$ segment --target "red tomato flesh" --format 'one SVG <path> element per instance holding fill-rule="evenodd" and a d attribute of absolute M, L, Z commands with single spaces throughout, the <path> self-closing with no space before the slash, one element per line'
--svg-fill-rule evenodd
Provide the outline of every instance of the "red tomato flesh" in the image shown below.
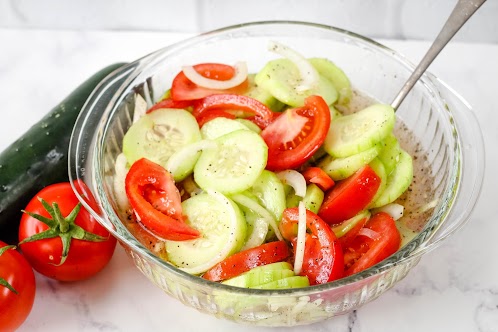
<path fill-rule="evenodd" d="M 285 133 L 292 124 L 292 116 L 287 117 L 284 113 L 275 120 L 283 123 L 278 126 L 278 130 L 272 126 L 262 131 L 261 135 L 267 144 L 269 149 L 268 154 L 267 170 L 277 171 L 296 168 L 305 163 L 318 149 L 323 143 L 329 129 L 331 120 L 329 108 L 321 96 L 311 96 L 306 99 L 304 107 L 291 110 L 299 115 L 308 119 L 305 125 L 292 141 L 285 142 L 281 139 L 286 136 Z M 289 120 L 289 124 L 284 122 Z"/>
<path fill-rule="evenodd" d="M 380 262 L 394 253 L 399 249 L 401 242 L 401 237 L 394 220 L 391 216 L 383 212 L 379 212 L 371 217 L 369 221 L 366 223 L 365 227 L 378 234 L 377 238 L 373 239 L 364 235 L 357 235 L 350 245 L 344 248 L 345 270 L 345 275 L 348 276 L 364 270 Z"/>
<path fill-rule="evenodd" d="M 177 241 L 194 239 L 200 236 L 198 231 L 192 228 L 184 222 L 184 217 L 182 214 L 181 199 L 180 194 L 174 183 L 173 178 L 169 172 L 159 165 L 147 159 L 143 158 L 133 163 L 127 175 L 125 181 L 125 187 L 127 196 L 140 224 L 155 235 L 163 239 Z"/>
<path fill-rule="evenodd" d="M 168 98 L 158 102 L 149 109 L 148 109 L 146 113 L 149 113 L 154 111 L 154 110 L 167 108 L 180 109 L 187 109 L 187 108 L 192 106 L 194 102 L 190 101 L 174 100 L 170 98 Z"/>
<path fill-rule="evenodd" d="M 203 275 L 203 278 L 212 281 L 221 281 L 235 277 L 256 267 L 273 263 L 283 261 L 290 256 L 290 251 L 285 241 L 274 241 L 249 249 L 239 252 L 227 258 L 214 266 Z"/>
<path fill-rule="evenodd" d="M 308 167 L 303 173 L 303 175 L 308 184 L 313 183 L 317 185 L 321 190 L 326 191 L 333 187 L 335 183 L 333 179 L 324 171 L 321 168 L 317 167 Z"/>
<path fill-rule="evenodd" d="M 344 271 L 344 261 L 342 249 L 338 240 L 328 224 L 323 221 L 319 216 L 306 209 L 306 227 L 309 232 L 306 237 L 304 256 L 301 274 L 307 276 L 311 285 L 322 284 L 341 278 Z M 297 235 L 297 226 L 299 219 L 299 212 L 298 208 L 287 208 L 283 213 L 279 227 L 284 238 L 292 242 L 294 248 L 296 247 Z"/>
<path fill-rule="evenodd" d="M 248 80 L 246 80 L 238 86 L 228 89 L 221 90 L 205 88 L 197 85 L 188 79 L 181 70 L 173 80 L 171 90 L 171 99 L 176 101 L 185 100 L 194 100 L 203 98 L 210 95 L 231 93 L 236 94 L 243 94 L 248 88 Z M 198 73 L 207 78 L 224 81 L 232 78 L 235 74 L 235 69 L 231 66 L 225 64 L 213 63 L 204 63 L 193 66 Z"/>
<path fill-rule="evenodd" d="M 345 220 L 351 218 L 367 207 L 376 193 L 380 185 L 380 179 L 373 169 L 368 165 L 366 165 L 348 178 L 337 183 L 331 190 L 326 193 L 323 203 L 318 214 L 323 220 L 330 224 L 338 224 Z"/>

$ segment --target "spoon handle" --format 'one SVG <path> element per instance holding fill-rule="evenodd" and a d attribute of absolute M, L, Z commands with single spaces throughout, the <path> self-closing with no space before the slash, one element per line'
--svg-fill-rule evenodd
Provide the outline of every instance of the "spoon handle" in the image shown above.
<path fill-rule="evenodd" d="M 396 110 L 405 98 L 412 88 L 436 57 L 446 45 L 465 23 L 480 7 L 486 0 L 459 0 L 443 27 L 439 34 L 425 55 L 390 105 Z"/>

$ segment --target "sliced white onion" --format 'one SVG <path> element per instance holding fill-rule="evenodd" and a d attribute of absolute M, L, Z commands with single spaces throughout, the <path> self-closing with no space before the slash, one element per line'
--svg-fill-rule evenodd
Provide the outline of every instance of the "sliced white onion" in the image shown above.
<path fill-rule="evenodd" d="M 396 203 L 391 203 L 374 210 L 375 213 L 380 212 L 384 212 L 390 215 L 394 220 L 398 220 L 399 219 L 403 216 L 404 212 L 404 206 Z"/>
<path fill-rule="evenodd" d="M 279 142 L 286 143 L 291 141 L 295 139 L 301 132 L 303 128 L 306 124 L 309 119 L 298 114 L 295 109 L 290 109 L 285 111 L 285 113 L 281 115 L 274 121 L 264 129 L 265 137 L 274 137 L 275 140 Z"/>
<path fill-rule="evenodd" d="M 171 156 L 166 163 L 165 167 L 170 173 L 175 174 L 180 166 L 184 165 L 184 163 L 192 158 L 199 152 L 203 150 L 215 148 L 217 147 L 217 143 L 213 141 L 209 140 L 202 140 L 185 146 L 174 153 Z"/>
<path fill-rule="evenodd" d="M 286 46 L 277 42 L 270 41 L 268 48 L 269 50 L 282 56 L 288 59 L 293 62 L 296 66 L 300 74 L 301 78 L 301 82 L 296 88 L 296 90 L 301 92 L 313 89 L 318 85 L 319 79 L 319 75 L 315 68 L 311 64 L 307 59 L 297 52 Z"/>
<path fill-rule="evenodd" d="M 375 240 L 379 239 L 381 235 L 377 232 L 368 228 L 362 227 L 358 233 L 358 236 L 362 235 L 370 238 L 373 240 Z"/>
<path fill-rule="evenodd" d="M 193 66 L 183 66 L 182 69 L 183 72 L 188 79 L 197 85 L 203 87 L 211 89 L 221 90 L 228 89 L 238 86 L 246 80 L 248 75 L 248 71 L 247 66 L 245 62 L 237 62 L 233 67 L 235 71 L 234 75 L 231 79 L 227 80 L 219 80 L 207 78 L 203 76 L 196 71 Z"/>
<path fill-rule="evenodd" d="M 125 210 L 129 209 L 129 202 L 126 194 L 125 185 L 125 179 L 128 171 L 127 164 L 127 160 L 123 153 L 122 153 L 117 156 L 115 163 L 115 175 L 113 181 L 115 198 L 118 205 L 120 209 Z"/>
<path fill-rule="evenodd" d="M 285 184 L 289 185 L 294 189 L 296 196 L 304 197 L 306 193 L 306 181 L 303 175 L 297 171 L 293 170 L 284 170 L 276 173 L 277 177 Z"/>
<path fill-rule="evenodd" d="M 137 122 L 140 118 L 146 114 L 147 108 L 147 103 L 141 95 L 137 94 L 135 96 L 135 101 L 133 119 L 133 123 Z"/>
<path fill-rule="evenodd" d="M 299 213 L 298 221 L 298 228 L 296 244 L 295 252 L 294 271 L 295 274 L 298 275 L 301 273 L 304 257 L 305 248 L 306 222 L 306 210 L 304 202 L 300 201 L 298 207 L 298 215 Z"/>
<path fill-rule="evenodd" d="M 270 226 L 274 230 L 275 234 L 279 240 L 284 240 L 281 234 L 276 221 L 270 213 L 263 207 L 259 203 L 248 197 L 242 194 L 236 194 L 232 196 L 231 195 L 231 199 L 237 203 L 249 209 L 258 214 L 267 221 Z"/>

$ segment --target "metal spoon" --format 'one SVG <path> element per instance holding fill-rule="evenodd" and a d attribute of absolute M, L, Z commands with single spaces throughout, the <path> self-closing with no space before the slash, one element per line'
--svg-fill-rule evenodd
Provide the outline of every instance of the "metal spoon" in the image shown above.
<path fill-rule="evenodd" d="M 446 45 L 466 22 L 480 7 L 486 0 L 459 0 L 443 27 L 439 34 L 423 58 L 415 69 L 391 104 L 395 111 L 396 110 L 416 83 L 418 80 L 437 56 Z"/>

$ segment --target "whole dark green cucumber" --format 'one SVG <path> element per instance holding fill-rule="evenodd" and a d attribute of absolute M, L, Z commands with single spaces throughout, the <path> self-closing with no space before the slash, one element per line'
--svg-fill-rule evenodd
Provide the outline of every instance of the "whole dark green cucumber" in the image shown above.
<path fill-rule="evenodd" d="M 73 126 L 79 113 L 85 102 L 99 82 L 112 72 L 124 64 L 113 64 L 99 71 L 79 86 L 65 99 L 16 141 L 0 153 L 0 240 L 13 244 L 17 243 L 17 235 L 21 214 L 21 210 L 25 208 L 30 199 L 40 190 L 46 186 L 55 183 L 68 181 L 68 148 Z"/>

